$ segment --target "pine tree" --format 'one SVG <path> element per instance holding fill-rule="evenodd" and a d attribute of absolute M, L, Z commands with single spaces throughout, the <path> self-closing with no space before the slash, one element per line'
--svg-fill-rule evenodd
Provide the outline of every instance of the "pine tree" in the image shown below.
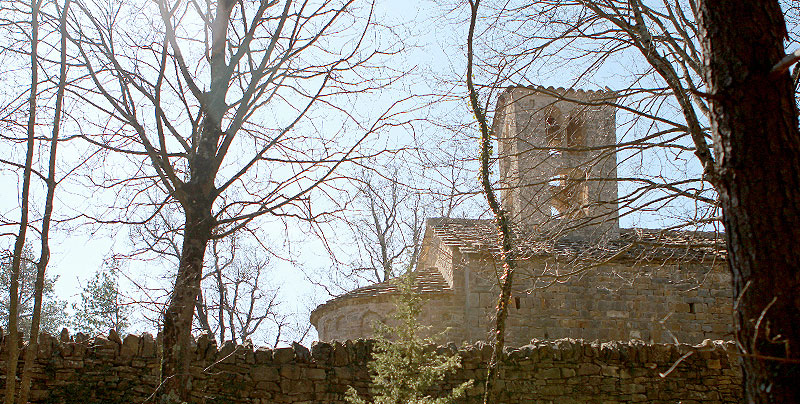
<path fill-rule="evenodd" d="M 18 296 L 18 329 L 25 337 L 30 337 L 31 321 L 33 311 L 35 283 L 37 268 L 33 258 L 33 254 L 27 247 L 23 252 L 20 268 Z M 57 298 L 54 287 L 58 277 L 48 277 L 44 279 L 43 292 L 43 300 L 40 331 L 47 332 L 52 335 L 56 335 L 66 320 L 64 312 L 67 303 Z M 11 281 L 11 257 L 4 256 L 0 258 L 0 289 L 9 290 Z M 0 323 L 4 327 L 8 324 L 9 310 L 10 303 L 8 293 L 0 294 Z"/>
<path fill-rule="evenodd" d="M 108 268 L 95 273 L 93 277 L 83 289 L 80 295 L 81 302 L 72 304 L 75 315 L 70 325 L 77 331 L 93 335 L 107 333 L 111 328 L 123 335 L 128 324 L 127 318 L 129 309 L 121 303 L 119 290 L 117 270 L 113 268 Z"/>
<path fill-rule="evenodd" d="M 472 380 L 462 383 L 443 397 L 434 397 L 425 394 L 434 386 L 440 383 L 448 373 L 452 373 L 461 366 L 459 355 L 440 353 L 430 349 L 433 339 L 421 337 L 425 329 L 420 324 L 418 318 L 421 312 L 423 300 L 419 294 L 414 292 L 413 277 L 408 274 L 396 279 L 400 294 L 395 303 L 396 308 L 393 316 L 398 323 L 394 326 L 375 324 L 377 341 L 372 360 L 368 365 L 372 375 L 372 393 L 374 397 L 373 404 L 448 404 L 463 396 L 468 388 L 472 386 Z M 359 397 L 355 389 L 350 387 L 346 396 L 346 401 L 352 404 L 368 404 L 365 400 Z"/>

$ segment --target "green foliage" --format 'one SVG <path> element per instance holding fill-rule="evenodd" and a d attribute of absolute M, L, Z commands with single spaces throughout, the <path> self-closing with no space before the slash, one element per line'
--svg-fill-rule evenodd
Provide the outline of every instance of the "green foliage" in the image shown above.
<path fill-rule="evenodd" d="M 443 397 L 433 397 L 426 394 L 431 388 L 440 383 L 448 373 L 452 373 L 461 366 L 458 355 L 439 354 L 429 348 L 434 343 L 431 339 L 421 337 L 424 330 L 418 320 L 424 302 L 420 295 L 414 292 L 412 275 L 408 274 L 396 280 L 401 293 L 397 300 L 394 317 L 397 323 L 394 327 L 376 323 L 377 344 L 373 355 L 374 359 L 368 365 L 373 375 L 371 389 L 374 396 L 373 404 L 448 404 L 463 396 L 466 390 L 473 385 L 471 380 L 460 385 Z M 366 401 L 358 396 L 354 388 L 350 387 L 345 398 L 350 404 L 366 404 Z"/>
<path fill-rule="evenodd" d="M 22 256 L 19 280 L 18 330 L 25 336 L 30 336 L 30 331 L 34 302 L 35 282 L 37 274 L 36 264 L 33 260 L 33 254 L 29 249 L 25 249 Z M 40 330 L 56 336 L 66 319 L 64 313 L 66 302 L 60 300 L 55 297 L 54 287 L 57 277 L 46 277 L 44 283 L 42 310 L 40 325 Z M 4 327 L 8 324 L 9 312 L 9 295 L 12 260 L 10 256 L 0 259 L 0 286 L 4 290 L 0 295 L 0 324 Z"/>
<path fill-rule="evenodd" d="M 108 332 L 111 328 L 124 335 L 127 325 L 128 308 L 122 304 L 120 297 L 117 271 L 113 268 L 106 268 L 95 273 L 93 277 L 83 289 L 80 295 L 80 302 L 71 304 L 75 314 L 70 325 L 75 331 L 95 335 Z"/>

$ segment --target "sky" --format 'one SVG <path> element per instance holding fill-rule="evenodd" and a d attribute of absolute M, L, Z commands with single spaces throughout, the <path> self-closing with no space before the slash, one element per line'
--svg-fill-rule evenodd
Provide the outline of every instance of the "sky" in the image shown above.
<path fill-rule="evenodd" d="M 51 258 L 47 276 L 56 277 L 55 289 L 57 297 L 75 303 L 82 288 L 96 271 L 104 267 L 115 253 L 123 252 L 130 248 L 126 228 L 118 226 L 101 226 L 73 222 L 66 224 L 55 224 L 51 244 Z M 452 60 L 460 51 L 446 43 L 453 33 L 450 27 L 438 26 L 430 19 L 432 3 L 426 1 L 412 2 L 396 0 L 381 0 L 376 3 L 375 18 L 383 24 L 395 26 L 413 46 L 403 60 L 404 68 L 414 69 L 418 72 L 451 69 Z M 272 260 L 271 286 L 280 290 L 284 311 L 298 313 L 301 322 L 305 321 L 310 308 L 326 300 L 330 296 L 323 290 L 315 287 L 305 279 L 330 266 L 330 258 L 321 242 L 302 233 L 284 232 L 279 223 L 271 222 L 265 226 L 277 226 L 274 232 L 264 229 L 266 233 L 278 233 L 278 238 L 284 235 L 294 239 L 291 243 L 295 261 Z M 130 260 L 121 262 L 123 288 L 132 287 L 132 282 L 151 282 L 172 266 L 164 262 Z M 5 192 L 0 199 L 0 212 L 11 221 L 18 217 L 18 199 L 22 185 L 19 173 L 7 169 L 0 172 L 0 187 L 17 192 Z M 57 191 L 57 206 L 74 214 L 89 205 L 99 206 L 97 198 L 107 198 L 109 195 L 70 191 L 66 182 Z M 405 142 L 404 138 L 410 136 L 404 128 L 382 135 L 385 142 Z M 25 71 L 19 71 L 16 89 L 21 93 L 26 91 Z M 21 155 L 25 150 L 18 144 L 15 148 L 5 150 L 10 155 Z M 68 147 L 61 147 L 61 156 L 78 156 L 80 152 L 70 151 Z M 81 111 L 72 109 L 71 114 L 78 123 L 85 118 L 79 116 Z M 421 29 L 420 24 L 434 24 L 433 29 Z M 46 154 L 40 150 L 35 158 L 45 160 Z M 41 194 L 44 190 L 34 184 L 34 194 Z M 14 243 L 9 236 L 2 241 L 9 246 Z M 143 323 L 137 326 L 148 330 L 152 325 Z M 41 209 L 34 206 L 34 218 Z M 284 240 L 269 240 L 280 245 Z M 157 281 L 166 286 L 168 280 Z M 376 105 L 365 105 L 366 109 Z M 43 122 L 47 117 L 39 116 Z"/>
<path fill-rule="evenodd" d="M 465 25 L 460 23 L 466 16 L 465 11 L 441 17 L 442 6 L 431 0 L 378 0 L 375 11 L 376 21 L 393 28 L 396 35 L 376 40 L 393 40 L 404 38 L 408 47 L 395 68 L 412 72 L 408 80 L 400 82 L 401 86 L 368 103 L 354 106 L 361 114 L 378 109 L 405 93 L 419 95 L 434 92 L 463 77 Z M 330 297 L 324 289 L 313 286 L 309 279 L 316 279 L 334 266 L 323 242 L 299 230 L 299 226 L 285 226 L 283 222 L 265 220 L 260 231 L 266 245 L 281 251 L 278 255 L 292 260 L 271 259 L 270 285 L 278 290 L 286 313 L 293 313 L 296 322 L 305 322 L 310 309 Z M 51 247 L 53 252 L 48 273 L 59 278 L 54 287 L 59 298 L 75 301 L 81 288 L 96 271 L 104 266 L 113 255 L 130 249 L 128 229 L 118 226 L 77 225 L 69 223 L 56 226 Z M 465 99 L 432 105 L 412 105 L 418 109 L 414 116 L 426 117 L 428 121 L 393 129 L 372 140 L 375 145 L 410 145 L 417 141 L 429 146 L 456 140 L 465 153 L 478 152 L 473 133 L 461 133 L 455 138 L 452 132 L 429 122 L 442 117 L 450 117 L 460 122 L 469 119 L 470 113 Z M 159 278 L 174 265 L 168 262 L 129 260 L 122 263 L 123 288 L 132 288 L 132 282 L 166 286 L 171 282 Z M 0 189 L 17 191 L 0 194 L 0 214 L 13 220 L 18 214 L 19 172 L 0 168 Z M 109 195 L 101 192 L 73 192 L 65 185 L 64 193 L 58 193 L 59 205 L 65 211 L 78 212 L 85 206 L 101 206 Z M 549 70 L 526 78 L 530 83 L 558 86 L 570 86 L 571 82 L 565 72 Z M 658 227 L 672 220 L 668 215 L 625 217 L 622 226 Z M 353 248 L 347 230 L 327 235 L 339 251 Z M 24 74 L 19 75 L 18 83 L 13 83 L 9 75 L 0 78 L 0 85 L 9 93 L 25 90 Z M 609 78 L 608 86 L 614 88 L 621 64 L 611 64 L 605 76 Z M 697 170 L 696 163 L 680 160 L 670 170 Z M 78 105 L 68 105 L 73 119 L 78 123 L 93 117 L 82 117 Z M 464 210 L 472 215 L 486 212 L 479 197 L 471 208 Z M 22 152 L 21 145 L 0 150 L 5 156 Z M 625 131 L 634 129 L 624 127 L 625 116 L 618 116 L 618 122 L 621 126 L 618 136 L 624 136 Z M 152 325 L 142 322 L 134 326 L 134 331 L 143 330 L 152 331 Z M 80 153 L 65 147 L 64 153 L 75 158 Z M 638 170 L 663 170 L 663 167 L 648 167 L 644 164 Z M 10 236 L 0 239 L 7 246 Z M 315 337 L 313 329 L 308 341 Z"/>

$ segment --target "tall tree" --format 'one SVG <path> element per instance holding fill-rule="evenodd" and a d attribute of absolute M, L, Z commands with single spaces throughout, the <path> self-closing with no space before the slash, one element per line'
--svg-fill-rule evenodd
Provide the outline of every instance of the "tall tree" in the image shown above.
<path fill-rule="evenodd" d="M 786 28 L 780 1 L 743 2 L 718 0 L 645 2 L 637 0 L 548 0 L 518 5 L 504 2 L 493 8 L 487 33 L 502 31 L 527 40 L 511 41 L 495 55 L 480 60 L 485 70 L 496 73 L 489 89 L 502 87 L 505 81 L 546 70 L 553 60 L 587 61 L 585 70 L 575 70 L 575 83 L 593 82 L 598 77 L 623 77 L 613 72 L 621 70 L 632 84 L 621 89 L 615 103 L 621 112 L 649 124 L 641 138 L 612 145 L 622 153 L 630 153 L 629 148 L 670 150 L 680 161 L 682 152 L 694 153 L 702 168 L 691 177 L 668 181 L 669 171 L 660 170 L 657 177 L 626 177 L 619 181 L 645 184 L 641 188 L 619 198 L 623 208 L 641 212 L 662 206 L 665 201 L 676 198 L 692 198 L 710 214 L 689 216 L 685 224 L 672 219 L 673 227 L 713 224 L 721 219 L 715 213 L 721 206 L 734 282 L 737 336 L 744 359 L 745 385 L 748 402 L 797 402 L 796 386 L 789 381 L 797 378 L 797 312 L 797 248 L 780 240 L 793 240 L 797 235 L 798 143 L 796 98 L 798 68 L 790 75 L 790 67 L 798 58 L 797 53 L 784 58 L 784 41 L 797 44 L 797 32 Z M 608 65 L 632 59 L 623 69 L 603 69 Z M 668 192 L 654 199 L 640 198 L 655 190 Z M 797 6 L 782 2 L 788 10 Z M 625 135 L 637 132 L 634 125 Z M 712 184 L 718 196 L 706 184 Z M 636 60 L 647 62 L 637 66 Z"/>
<path fill-rule="evenodd" d="M 747 403 L 792 403 L 800 401 L 800 293 L 800 245 L 796 242 L 800 237 L 800 136 L 793 81 L 788 68 L 799 59 L 797 53 L 785 56 L 783 42 L 788 35 L 780 4 L 775 0 L 744 1 L 726 0 L 700 0 L 699 17 L 711 112 L 715 158 L 713 173 L 722 206 L 734 288 L 736 339 L 742 357 L 745 397 Z"/>
<path fill-rule="evenodd" d="M 54 205 L 55 193 L 59 180 L 56 170 L 57 155 L 67 77 L 67 42 L 65 34 L 67 17 L 71 0 L 66 0 L 63 6 L 55 5 L 58 16 L 58 29 L 60 41 L 58 50 L 59 60 L 58 64 L 59 70 L 51 134 L 49 141 L 49 153 L 47 177 L 43 179 L 46 185 L 46 194 L 44 202 L 44 211 L 41 220 L 39 259 L 36 263 L 36 274 L 34 286 L 34 298 L 29 341 L 25 356 L 18 400 L 19 404 L 27 404 L 32 381 L 33 363 L 38 353 L 38 340 L 41 323 L 45 312 L 43 308 L 45 293 L 52 293 L 52 282 L 48 290 L 46 271 L 50 261 L 50 235 Z M 45 322 L 45 327 L 54 326 Z M 39 57 L 33 52 L 33 56 Z"/>
<path fill-rule="evenodd" d="M 470 0 L 470 22 L 467 40 L 467 63 L 466 80 L 471 108 L 479 125 L 480 137 L 480 180 L 483 192 L 486 198 L 498 229 L 498 243 L 501 247 L 500 257 L 502 264 L 502 275 L 500 279 L 500 290 L 495 317 L 495 322 L 492 334 L 494 341 L 492 353 L 487 368 L 487 375 L 485 384 L 483 402 L 487 404 L 494 402 L 496 383 L 505 347 L 505 330 L 515 271 L 517 264 L 514 254 L 514 236 L 512 232 L 512 223 L 507 211 L 502 208 L 491 183 L 490 172 L 490 162 L 492 154 L 492 144 L 493 138 L 485 111 L 480 104 L 479 97 L 473 79 L 473 61 L 474 53 L 473 46 L 477 23 L 480 0 Z"/>
<path fill-rule="evenodd" d="M 23 171 L 23 181 L 20 199 L 20 213 L 19 230 L 17 234 L 13 252 L 10 276 L 8 329 L 9 335 L 6 344 L 8 356 L 7 362 L 4 404 L 12 404 L 15 398 L 16 390 L 16 378 L 19 354 L 18 344 L 19 338 L 18 326 L 19 290 L 19 282 L 24 248 L 29 224 L 30 194 L 35 139 L 37 96 L 39 79 L 38 74 L 38 66 L 39 22 L 40 0 L 33 0 L 29 3 L 30 9 L 30 62 L 31 84 L 28 100 L 26 156 Z"/>
<path fill-rule="evenodd" d="M 314 221 L 324 210 L 311 211 L 311 199 L 326 196 L 313 193 L 331 179 L 338 166 L 352 159 L 361 141 L 380 126 L 380 119 L 360 119 L 355 114 L 323 115 L 345 111 L 342 104 L 333 106 L 335 100 L 347 102 L 387 83 L 369 74 L 373 61 L 397 50 L 392 48 L 376 50 L 367 34 L 373 26 L 369 7 L 362 9 L 354 0 L 336 1 L 187 2 L 163 0 L 140 6 L 122 2 L 81 2 L 70 33 L 89 81 L 78 92 L 109 118 L 97 135 L 85 139 L 133 162 L 134 171 L 105 184 L 124 184 L 131 192 L 123 210 L 128 213 L 140 206 L 150 210 L 131 222 L 144 222 L 163 208 L 182 211 L 180 260 L 163 321 L 163 357 L 158 402 L 167 403 L 191 402 L 190 346 L 192 325 L 209 240 L 223 238 L 245 228 L 263 215 Z M 159 16 L 147 32 L 126 23 Z M 147 193 L 158 194 L 158 206 L 137 202 Z"/>

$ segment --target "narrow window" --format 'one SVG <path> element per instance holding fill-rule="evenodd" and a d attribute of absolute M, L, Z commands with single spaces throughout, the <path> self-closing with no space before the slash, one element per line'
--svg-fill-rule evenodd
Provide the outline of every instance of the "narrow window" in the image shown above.
<path fill-rule="evenodd" d="M 557 108 L 553 107 L 548 112 L 545 121 L 545 131 L 548 147 L 557 148 L 563 147 L 563 136 L 561 112 Z M 551 155 L 559 153 L 556 150 L 550 150 Z"/>
<path fill-rule="evenodd" d="M 567 215 L 573 218 L 586 216 L 588 207 L 588 191 L 587 180 L 588 174 L 580 170 L 575 169 L 562 171 L 557 177 L 561 181 L 555 182 L 555 176 L 549 183 L 552 194 L 551 201 L 551 216 L 556 217 L 556 216 Z"/>
<path fill-rule="evenodd" d="M 521 305 L 521 301 L 520 297 L 514 297 L 514 300 L 516 309 L 520 309 Z"/>
<path fill-rule="evenodd" d="M 566 130 L 567 147 L 572 148 L 586 147 L 586 138 L 583 120 L 579 115 L 574 115 L 570 117 Z"/>

